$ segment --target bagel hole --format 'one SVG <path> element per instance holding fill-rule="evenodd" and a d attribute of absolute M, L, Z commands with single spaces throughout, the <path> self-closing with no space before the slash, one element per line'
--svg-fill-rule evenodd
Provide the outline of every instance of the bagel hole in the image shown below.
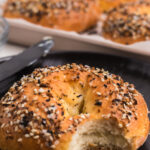
<path fill-rule="evenodd" d="M 85 103 L 84 99 L 80 100 L 79 102 L 72 106 L 67 104 L 66 107 L 67 112 L 69 115 L 70 116 L 74 116 L 82 114 L 84 114 L 84 103 Z"/>
<path fill-rule="evenodd" d="M 69 150 L 130 150 L 131 148 L 128 142 L 124 137 L 122 131 L 117 125 L 116 121 L 109 119 L 111 120 L 107 120 L 103 119 L 104 120 L 98 120 L 86 122 L 86 123 L 78 128 L 76 133 L 73 135 Z"/>
<path fill-rule="evenodd" d="M 85 103 L 84 99 L 83 99 L 80 104 L 79 110 L 79 114 L 82 114 L 84 109 L 84 103 Z"/>
<path fill-rule="evenodd" d="M 73 92 L 76 94 L 72 94 L 72 95 L 71 99 L 69 96 L 68 99 L 63 98 L 65 99 L 63 102 L 63 106 L 64 106 L 66 110 L 68 115 L 70 116 L 74 116 L 86 113 L 84 111 L 85 106 L 85 102 L 83 94 L 78 92 Z"/>

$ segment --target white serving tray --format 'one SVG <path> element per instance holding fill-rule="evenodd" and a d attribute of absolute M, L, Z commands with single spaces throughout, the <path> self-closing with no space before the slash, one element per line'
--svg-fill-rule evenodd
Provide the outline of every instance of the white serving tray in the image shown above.
<path fill-rule="evenodd" d="M 29 45 L 30 45 L 40 40 L 42 37 L 47 36 L 51 36 L 54 38 L 55 42 L 55 49 L 60 50 L 82 50 L 103 51 L 106 53 L 115 53 L 120 51 L 125 52 L 133 53 L 143 55 L 150 56 L 150 41 L 143 42 L 139 42 L 131 45 L 124 45 L 113 42 L 105 39 L 99 35 L 89 35 L 85 33 L 83 34 L 79 34 L 75 32 L 71 32 L 47 28 L 42 26 L 33 24 L 21 19 L 7 19 L 11 27 L 10 31 L 9 40 L 18 44 Z M 108 48 L 106 50 L 105 46 L 106 47 Z"/>

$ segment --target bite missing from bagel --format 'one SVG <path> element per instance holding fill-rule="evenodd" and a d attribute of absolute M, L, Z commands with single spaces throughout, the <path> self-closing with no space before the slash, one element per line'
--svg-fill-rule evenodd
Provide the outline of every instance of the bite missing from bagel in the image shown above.
<path fill-rule="evenodd" d="M 147 106 L 142 95 L 134 88 L 134 85 L 124 82 L 120 76 L 114 75 L 102 69 L 86 66 L 74 64 L 68 64 L 63 66 L 40 68 L 35 70 L 32 74 L 25 76 L 19 81 L 15 83 L 0 101 L 0 149 L 5 150 L 26 150 L 30 149 L 35 150 L 98 150 L 136 150 L 144 143 L 148 135 L 149 129 L 149 123 Z"/>

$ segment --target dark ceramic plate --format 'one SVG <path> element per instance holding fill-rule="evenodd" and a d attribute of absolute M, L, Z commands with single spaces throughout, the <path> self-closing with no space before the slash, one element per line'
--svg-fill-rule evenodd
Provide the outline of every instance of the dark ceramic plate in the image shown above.
<path fill-rule="evenodd" d="M 68 63 L 72 63 L 74 62 L 79 64 L 79 63 L 102 68 L 116 74 L 120 75 L 124 80 L 129 82 L 135 84 L 136 88 L 143 94 L 146 101 L 150 111 L 150 64 L 136 60 L 132 60 L 127 58 L 118 57 L 109 55 L 104 55 L 95 53 L 75 52 L 54 52 L 44 58 L 42 58 L 35 64 L 31 66 L 26 68 L 15 75 L 0 83 L 0 98 L 6 92 L 13 83 L 14 82 L 18 80 L 25 74 L 31 73 L 36 67 L 41 67 L 54 65 L 54 66 L 58 65 L 62 65 Z M 141 150 L 150 150 L 150 135 L 146 142 L 140 149 Z"/>

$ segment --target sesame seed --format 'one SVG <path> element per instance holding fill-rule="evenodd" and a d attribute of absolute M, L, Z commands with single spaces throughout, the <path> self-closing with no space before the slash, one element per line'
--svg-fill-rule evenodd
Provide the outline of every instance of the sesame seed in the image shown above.
<path fill-rule="evenodd" d="M 38 90 L 36 89 L 34 89 L 34 94 L 38 94 Z"/>
<path fill-rule="evenodd" d="M 29 134 L 25 134 L 25 137 L 28 138 L 31 136 Z"/>
<path fill-rule="evenodd" d="M 2 129 L 5 125 L 4 122 L 1 126 Z"/>
<path fill-rule="evenodd" d="M 54 145 L 51 146 L 52 150 L 53 149 L 57 147 Z"/>
<path fill-rule="evenodd" d="M 97 92 L 97 95 L 100 96 L 101 96 L 101 92 Z"/>
<path fill-rule="evenodd" d="M 40 88 L 39 91 L 39 93 L 44 93 L 46 91 L 42 88 Z"/>
<path fill-rule="evenodd" d="M 39 139 L 39 135 L 35 136 L 32 138 L 36 139 Z"/>
<path fill-rule="evenodd" d="M 122 127 L 124 126 L 120 123 L 118 124 L 121 129 Z"/>
<path fill-rule="evenodd" d="M 22 138 L 20 138 L 16 141 L 21 142 L 22 142 Z"/>

